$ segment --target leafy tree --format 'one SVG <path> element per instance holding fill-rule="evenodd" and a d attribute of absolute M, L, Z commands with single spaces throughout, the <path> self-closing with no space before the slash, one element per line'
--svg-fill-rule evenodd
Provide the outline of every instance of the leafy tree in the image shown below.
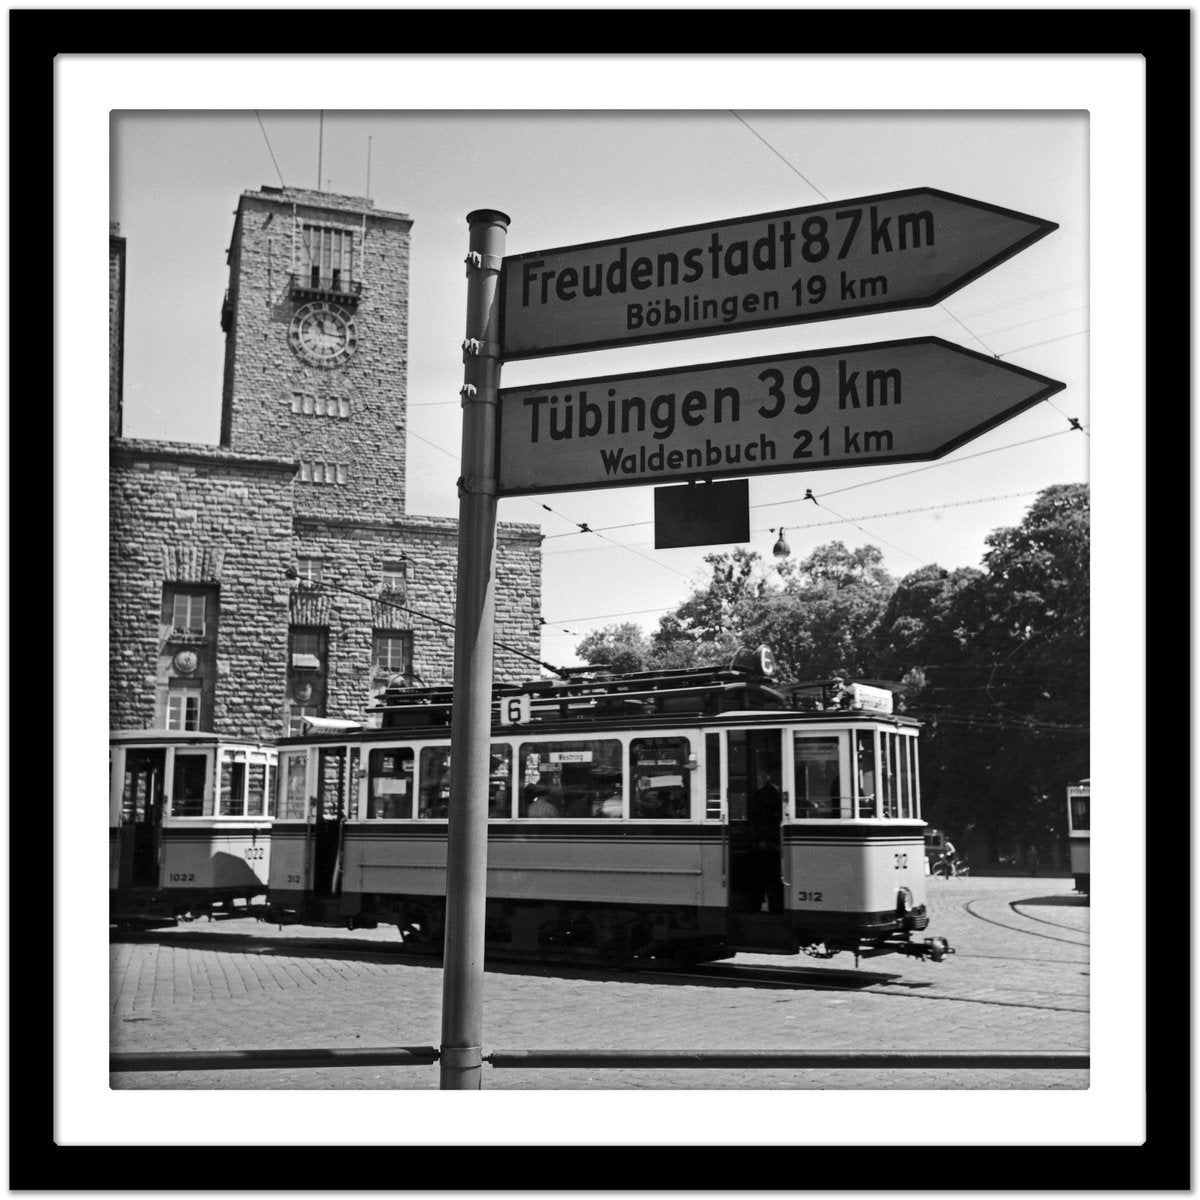
<path fill-rule="evenodd" d="M 922 758 L 930 819 L 958 828 L 972 821 L 991 839 L 1046 842 L 1063 832 L 1065 787 L 1070 780 L 1088 775 L 1089 670 L 1089 499 L 1087 485 L 1058 485 L 1041 492 L 1019 525 L 989 534 L 984 571 L 963 583 L 921 647 L 930 653 L 918 705 L 927 722 L 928 750 Z"/>
<path fill-rule="evenodd" d="M 610 625 L 589 634 L 576 646 L 576 653 L 580 659 L 589 664 L 609 666 L 616 673 L 629 673 L 652 669 L 649 664 L 651 646 L 645 634 L 637 623 L 627 622 L 620 624 Z"/>

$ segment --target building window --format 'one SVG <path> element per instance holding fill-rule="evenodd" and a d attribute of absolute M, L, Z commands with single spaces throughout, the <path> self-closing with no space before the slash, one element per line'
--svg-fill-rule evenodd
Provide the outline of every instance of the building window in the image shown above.
<path fill-rule="evenodd" d="M 408 561 L 402 558 L 385 562 L 381 575 L 381 589 L 386 592 L 405 593 L 407 588 Z"/>
<path fill-rule="evenodd" d="M 301 736 L 305 733 L 303 723 L 305 718 L 319 716 L 316 705 L 301 705 L 290 703 L 288 713 L 288 718 L 287 736 Z"/>
<path fill-rule="evenodd" d="M 304 717 L 325 715 L 328 661 L 328 631 L 321 627 L 307 627 L 293 626 L 290 630 L 289 642 L 287 703 L 285 719 L 289 735 L 296 735 L 302 732 L 301 723 Z"/>
<path fill-rule="evenodd" d="M 291 643 L 290 666 L 293 671 L 324 671 L 327 636 L 323 630 L 315 629 L 300 629 L 294 628 L 291 633 Z"/>
<path fill-rule="evenodd" d="M 294 392 L 292 395 L 291 410 L 293 414 L 323 416 L 338 418 L 348 418 L 350 414 L 350 403 L 347 397 L 328 397 L 307 392 Z"/>
<path fill-rule="evenodd" d="M 297 577 L 301 587 L 316 588 L 322 583 L 323 573 L 323 558 L 310 556 L 298 556 L 296 562 Z"/>
<path fill-rule="evenodd" d="M 410 631 L 397 632 L 393 631 L 384 632 L 376 631 L 373 636 L 373 664 L 377 671 L 389 674 L 410 674 L 412 670 L 413 654 L 413 637 Z"/>
<path fill-rule="evenodd" d="M 350 285 L 354 277 L 353 246 L 354 238 L 353 231 L 314 225 L 303 225 L 299 248 L 298 272 L 300 278 L 314 288 L 330 290 L 351 290 Z"/>
<path fill-rule="evenodd" d="M 201 594 L 175 592 L 171 597 L 171 624 L 174 633 L 203 636 L 205 632 L 205 618 L 206 596 Z"/>
<path fill-rule="evenodd" d="M 300 481 L 306 483 L 338 485 L 344 485 L 348 483 L 348 466 L 343 463 L 333 463 L 322 461 L 300 460 Z"/>
<path fill-rule="evenodd" d="M 188 687 L 184 688 L 173 688 L 169 691 L 167 699 L 167 729 L 177 731 L 198 731 L 200 727 L 202 693 L 200 687 Z"/>

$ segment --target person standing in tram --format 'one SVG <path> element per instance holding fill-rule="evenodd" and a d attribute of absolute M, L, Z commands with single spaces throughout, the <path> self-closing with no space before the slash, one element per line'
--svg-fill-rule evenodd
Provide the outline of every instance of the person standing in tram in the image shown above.
<path fill-rule="evenodd" d="M 749 808 L 749 828 L 756 886 L 766 901 L 768 912 L 783 912 L 783 895 L 780 858 L 780 826 L 782 815 L 782 794 L 779 783 L 778 766 L 770 765 L 759 771 L 759 786 L 751 798 Z"/>

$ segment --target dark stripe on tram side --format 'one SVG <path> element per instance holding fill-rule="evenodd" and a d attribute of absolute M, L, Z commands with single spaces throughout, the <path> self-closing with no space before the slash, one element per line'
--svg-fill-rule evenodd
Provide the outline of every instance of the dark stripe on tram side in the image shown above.
<path fill-rule="evenodd" d="M 544 822 L 500 820 L 488 823 L 489 840 L 498 841 L 582 841 L 718 841 L 722 839 L 724 826 L 719 823 L 638 823 L 613 820 L 584 824 L 568 820 Z M 448 828 L 444 819 L 427 821 L 397 822 L 359 822 L 343 827 L 346 840 L 445 840 Z M 293 829 L 275 832 L 293 833 Z"/>
<path fill-rule="evenodd" d="M 911 840 L 918 839 L 923 841 L 925 825 L 874 825 L 868 826 L 848 824 L 824 824 L 817 826 L 801 822 L 781 826 L 784 842 L 865 841 L 877 842 L 898 839 Z"/>

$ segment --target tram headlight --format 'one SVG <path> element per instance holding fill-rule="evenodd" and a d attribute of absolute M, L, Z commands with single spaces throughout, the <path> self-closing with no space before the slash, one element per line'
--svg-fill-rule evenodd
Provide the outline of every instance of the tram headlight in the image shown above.
<path fill-rule="evenodd" d="M 909 913 L 913 910 L 914 904 L 913 895 L 910 889 L 906 887 L 902 887 L 898 890 L 897 905 L 898 910 L 905 913 Z"/>

